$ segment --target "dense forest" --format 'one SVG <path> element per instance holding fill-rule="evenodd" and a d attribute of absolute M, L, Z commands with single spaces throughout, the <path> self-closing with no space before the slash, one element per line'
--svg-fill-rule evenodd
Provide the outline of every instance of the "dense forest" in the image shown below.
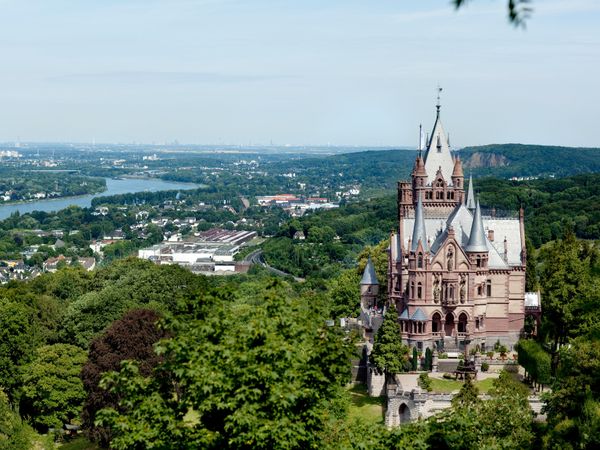
<path fill-rule="evenodd" d="M 52 448 L 52 436 L 40 435 L 65 423 L 81 423 L 88 438 L 100 445 L 118 449 L 143 448 L 431 448 L 468 449 L 474 441 L 487 448 L 592 448 L 600 442 L 598 416 L 600 340 L 596 318 L 598 314 L 598 250 L 569 234 L 536 253 L 535 283 L 541 285 L 546 309 L 538 342 L 549 343 L 548 350 L 533 341 L 522 341 L 519 356 L 534 382 L 553 387 L 545 397 L 548 423 L 536 423 L 527 403 L 528 388 L 504 373 L 494 383 L 487 401 L 480 400 L 472 383 L 465 383 L 450 409 L 435 417 L 390 430 L 350 415 L 350 392 L 345 387 L 350 379 L 349 359 L 357 351 L 355 336 L 328 325 L 326 320 L 358 305 L 358 275 L 366 255 L 362 255 L 359 266 L 326 281 L 311 280 L 301 283 L 273 278 L 257 267 L 248 274 L 227 278 L 198 276 L 176 266 L 159 266 L 133 259 L 121 260 L 92 273 L 68 267 L 25 283 L 12 282 L 0 288 L 0 377 L 3 381 L 0 396 L 0 445 L 9 449 Z M 392 370 L 406 371 L 411 360 L 407 347 L 378 335 L 375 361 Z M 381 328 L 398 337 L 397 321 L 385 319 L 393 326 Z M 551 371 L 541 371 L 549 359 L 543 355 L 549 350 L 553 360 Z M 375 253 L 383 255 L 385 246 L 376 246 Z"/>
<path fill-rule="evenodd" d="M 352 267 L 359 252 L 366 246 L 372 246 L 385 239 L 396 226 L 397 221 L 396 196 L 391 194 L 356 203 L 348 204 L 334 210 L 322 211 L 289 221 L 281 227 L 277 237 L 264 244 L 265 259 L 272 265 L 297 276 L 328 276 L 344 267 Z M 524 181 L 512 181 L 493 178 L 475 179 L 475 190 L 479 193 L 482 205 L 489 209 L 496 208 L 499 215 L 505 211 L 516 213 L 522 205 L 525 212 L 526 235 L 533 247 L 539 247 L 548 242 L 561 238 L 566 230 L 573 230 L 576 236 L 583 239 L 600 240 L 600 174 L 583 174 L 560 179 L 543 179 Z M 296 231 L 303 231 L 307 239 L 303 241 L 292 239 Z"/>

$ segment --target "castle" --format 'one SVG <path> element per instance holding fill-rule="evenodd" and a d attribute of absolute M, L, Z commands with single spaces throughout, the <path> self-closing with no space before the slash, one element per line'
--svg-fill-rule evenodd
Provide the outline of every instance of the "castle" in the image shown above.
<path fill-rule="evenodd" d="M 427 347 L 455 351 L 464 350 L 466 345 L 490 349 L 497 341 L 510 347 L 517 341 L 524 327 L 526 255 L 523 210 L 513 213 L 482 209 L 474 192 L 472 178 L 469 177 L 467 191 L 461 160 L 451 152 L 449 140 L 441 124 L 439 97 L 436 118 L 431 135 L 426 139 L 421 135 L 418 155 L 409 181 L 398 181 L 398 228 L 390 236 L 387 288 L 388 307 L 397 307 L 403 342 L 422 351 Z M 376 302 L 379 286 L 372 263 L 369 259 L 361 284 L 361 307 L 367 328 L 375 329 L 378 321 L 373 306 Z"/>

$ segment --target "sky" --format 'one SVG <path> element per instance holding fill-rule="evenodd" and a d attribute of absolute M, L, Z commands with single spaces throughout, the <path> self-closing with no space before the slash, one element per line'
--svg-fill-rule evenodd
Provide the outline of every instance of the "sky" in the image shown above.
<path fill-rule="evenodd" d="M 454 147 L 511 142 L 574 146 L 597 146 L 600 66 L 600 2 L 596 0 L 532 0 L 533 12 L 524 30 L 508 24 L 505 0 L 472 0 L 458 11 L 446 0 L 0 0 L 0 141 L 47 142 L 113 142 L 225 144 L 416 146 L 420 122 L 429 131 L 434 123 L 437 85 L 441 86 L 442 119 Z"/>

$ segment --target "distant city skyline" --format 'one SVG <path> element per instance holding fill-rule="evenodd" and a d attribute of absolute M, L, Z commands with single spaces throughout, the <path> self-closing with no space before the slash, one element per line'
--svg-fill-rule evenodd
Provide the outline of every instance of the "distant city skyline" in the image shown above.
<path fill-rule="evenodd" d="M 474 0 L 456 12 L 448 0 L 380 0 L 368 2 L 356 0 L 174 0 L 32 1 L 1 0 L 0 43 L 4 71 L 0 72 L 0 141 L 131 143 L 242 144 L 384 146 L 417 147 L 419 123 L 428 131 L 435 116 L 436 86 L 442 85 L 442 119 L 454 147 L 511 142 L 534 144 L 597 147 L 596 111 L 600 98 L 597 82 L 600 71 L 600 2 L 593 0 L 532 0 L 533 12 L 525 30 L 508 25 L 505 0 Z"/>

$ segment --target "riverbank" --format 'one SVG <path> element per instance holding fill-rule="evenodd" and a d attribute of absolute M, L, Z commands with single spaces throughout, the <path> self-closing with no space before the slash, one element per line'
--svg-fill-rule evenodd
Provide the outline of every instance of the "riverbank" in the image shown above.
<path fill-rule="evenodd" d="M 106 184 L 106 189 L 97 193 L 78 196 L 72 196 L 14 203 L 0 204 L 0 221 L 17 212 L 24 214 L 36 211 L 53 212 L 73 206 L 78 206 L 83 208 L 90 207 L 93 198 L 139 192 L 153 192 L 173 190 L 185 190 L 196 189 L 202 186 L 193 183 L 173 182 L 155 178 L 123 178 L 119 179 L 105 178 Z"/>

